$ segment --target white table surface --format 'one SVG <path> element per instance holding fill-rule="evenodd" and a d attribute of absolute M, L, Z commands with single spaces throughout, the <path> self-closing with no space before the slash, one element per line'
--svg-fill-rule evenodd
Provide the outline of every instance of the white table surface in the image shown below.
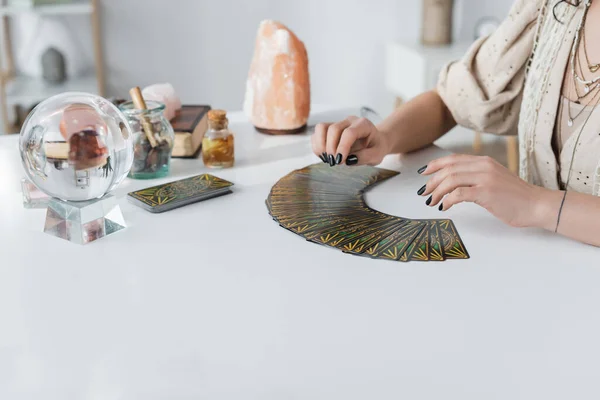
<path fill-rule="evenodd" d="M 234 194 L 154 216 L 126 202 L 125 193 L 157 182 L 127 180 L 117 191 L 129 228 L 121 232 L 83 247 L 43 234 L 44 211 L 23 209 L 19 184 L 22 173 L 15 136 L 0 139 L 0 400 L 196 399 L 433 399 L 591 399 L 600 396 L 600 250 L 533 229 L 511 229 L 473 205 L 462 205 L 446 213 L 427 208 L 415 192 L 425 181 L 415 170 L 444 152 L 435 148 L 405 157 L 389 157 L 383 165 L 402 172 L 366 195 L 370 206 L 393 215 L 420 218 L 452 217 L 470 253 L 470 260 L 406 264 L 351 256 L 307 241 L 279 227 L 269 216 L 263 202 L 274 182 L 290 171 L 319 160 L 310 154 L 308 136 L 270 137 L 254 132 L 240 114 L 233 114 L 231 128 L 237 133 L 237 164 L 234 169 L 210 172 L 236 183 Z M 200 160 L 174 160 L 172 179 L 207 172 Z M 321 112 L 315 119 L 338 118 Z"/>

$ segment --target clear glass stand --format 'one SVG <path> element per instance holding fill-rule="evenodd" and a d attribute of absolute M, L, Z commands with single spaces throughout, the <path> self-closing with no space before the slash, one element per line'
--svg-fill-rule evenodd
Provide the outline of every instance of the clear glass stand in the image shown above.
<path fill-rule="evenodd" d="M 125 228 L 126 226 L 121 210 L 116 198 L 112 195 L 107 195 L 100 199 L 81 202 L 70 202 L 52 198 L 48 204 L 44 232 L 69 241 L 80 244 L 85 244 L 112 234 Z"/>
<path fill-rule="evenodd" d="M 41 191 L 32 183 L 28 179 L 24 178 L 21 181 L 23 199 L 23 203 L 24 207 L 29 209 L 36 208 L 46 208 L 51 197 Z"/>

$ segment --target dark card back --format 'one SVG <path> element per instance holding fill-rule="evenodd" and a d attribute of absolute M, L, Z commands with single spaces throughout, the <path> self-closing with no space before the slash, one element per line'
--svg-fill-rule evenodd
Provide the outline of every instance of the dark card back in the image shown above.
<path fill-rule="evenodd" d="M 166 211 L 196 202 L 201 201 L 231 193 L 230 187 L 233 186 L 233 183 L 209 174 L 200 175 L 132 192 L 128 194 L 128 200 L 133 203 L 151 212 L 157 213 Z"/>

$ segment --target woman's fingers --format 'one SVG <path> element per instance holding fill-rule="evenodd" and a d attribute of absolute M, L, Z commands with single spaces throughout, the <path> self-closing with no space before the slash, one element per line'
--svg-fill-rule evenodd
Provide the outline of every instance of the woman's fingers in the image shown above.
<path fill-rule="evenodd" d="M 440 210 L 445 211 L 449 209 L 455 205 L 464 202 L 471 202 L 481 204 L 482 199 L 480 199 L 482 191 L 476 187 L 458 187 L 449 194 L 444 200 L 441 206 Z"/>
<path fill-rule="evenodd" d="M 351 126 L 354 121 L 358 119 L 357 117 L 353 117 L 351 116 L 342 121 L 330 125 L 327 131 L 327 136 L 326 151 L 329 157 L 334 159 L 337 163 L 342 160 L 337 160 L 336 158 L 339 153 L 337 151 L 338 146 L 343 134 L 344 130 Z"/>
<path fill-rule="evenodd" d="M 376 142 L 377 129 L 369 119 L 351 116 L 337 123 L 317 124 L 312 140 L 312 146 L 313 152 L 323 160 L 331 165 L 342 164 L 353 165 L 362 164 L 375 165 L 381 163 L 381 149 L 374 149 L 370 148 L 371 144 Z"/>
<path fill-rule="evenodd" d="M 424 170 L 419 172 L 423 175 L 430 175 L 439 171 L 445 168 L 461 164 L 476 163 L 487 163 L 494 160 L 486 156 L 477 156 L 461 154 L 452 154 L 452 155 L 440 158 L 432 161 L 426 166 Z"/>
<path fill-rule="evenodd" d="M 497 162 L 489 157 L 464 155 L 457 154 L 438 159 L 429 163 L 421 173 L 425 175 L 434 174 L 423 187 L 417 193 L 423 196 L 429 196 L 425 204 L 433 206 L 444 200 L 439 210 L 446 210 L 456 203 L 467 201 L 479 202 L 482 200 L 473 196 L 484 196 L 488 191 L 490 184 L 494 182 L 494 177 L 502 168 Z"/>
<path fill-rule="evenodd" d="M 459 163 L 446 167 L 440 170 L 428 180 L 424 188 L 419 191 L 419 195 L 426 196 L 432 193 L 444 182 L 448 180 L 456 180 L 459 175 L 467 173 L 479 173 L 486 172 L 485 167 L 481 163 L 475 162 L 459 162 Z"/>
<path fill-rule="evenodd" d="M 461 173 L 456 173 L 443 180 L 432 192 L 427 201 L 427 205 L 433 206 L 438 204 L 446 195 L 461 187 L 473 187 L 479 185 L 486 178 L 486 174 L 480 172 L 478 173 L 465 172 Z"/>
<path fill-rule="evenodd" d="M 341 154 L 341 161 L 344 162 L 351 153 L 352 147 L 358 142 L 369 137 L 376 129 L 374 125 L 370 121 L 365 118 L 361 118 L 353 121 L 351 125 L 344 130 L 336 149 L 336 154 Z"/>
<path fill-rule="evenodd" d="M 312 147 L 314 153 L 322 159 L 326 153 L 326 147 L 327 131 L 331 123 L 320 123 L 316 125 L 314 133 L 311 139 Z"/>
<path fill-rule="evenodd" d="M 365 139 L 362 139 L 358 140 L 353 144 L 348 153 L 348 155 L 351 154 L 355 154 L 355 153 L 364 149 L 367 148 L 366 141 Z"/>
<path fill-rule="evenodd" d="M 379 152 L 376 148 L 370 147 L 372 148 L 366 148 L 357 152 L 349 154 L 346 159 L 346 165 L 369 165 L 373 166 L 377 165 L 381 163 L 382 159 Z"/>

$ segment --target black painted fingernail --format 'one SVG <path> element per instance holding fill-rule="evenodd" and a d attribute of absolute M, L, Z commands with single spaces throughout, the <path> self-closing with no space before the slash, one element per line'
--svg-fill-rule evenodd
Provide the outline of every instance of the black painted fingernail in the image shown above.
<path fill-rule="evenodd" d="M 438 209 L 440 210 L 438 211 L 443 211 L 443 207 L 444 209 L 443 204 L 444 203 L 440 203 L 440 205 Z"/>
<path fill-rule="evenodd" d="M 347 165 L 353 165 L 357 164 L 358 160 L 357 156 L 355 155 L 351 155 L 347 157 L 346 162 Z"/>
<path fill-rule="evenodd" d="M 322 155 L 322 159 L 324 163 L 328 163 L 327 153 L 325 152 L 323 152 Z"/>
<path fill-rule="evenodd" d="M 418 195 L 422 195 L 425 191 L 426 189 L 426 185 L 423 185 L 417 192 Z"/>
<path fill-rule="evenodd" d="M 341 164 L 342 158 L 342 154 L 338 153 L 335 160 L 337 165 Z"/>
<path fill-rule="evenodd" d="M 334 156 L 330 154 L 329 156 L 328 154 L 329 162 L 330 166 L 334 166 L 335 165 L 335 161 Z"/>
<path fill-rule="evenodd" d="M 426 205 L 430 206 L 429 205 L 431 204 L 432 200 L 432 196 L 430 196 L 426 201 Z"/>
<path fill-rule="evenodd" d="M 427 165 L 426 165 L 422 167 L 417 171 L 419 173 L 417 174 L 421 174 L 427 169 Z"/>
<path fill-rule="evenodd" d="M 328 161 L 327 160 L 325 156 L 324 155 L 320 155 L 319 157 L 324 163 Z"/>

